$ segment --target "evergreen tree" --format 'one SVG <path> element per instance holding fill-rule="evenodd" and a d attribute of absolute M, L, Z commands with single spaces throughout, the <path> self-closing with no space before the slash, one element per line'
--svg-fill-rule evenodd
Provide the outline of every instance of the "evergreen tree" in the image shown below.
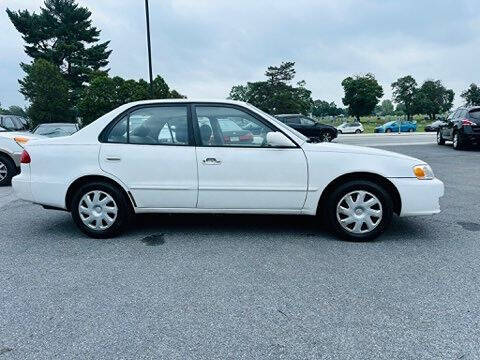
<path fill-rule="evenodd" d="M 70 105 L 72 109 L 83 87 L 92 73 L 104 69 L 108 64 L 108 59 L 111 53 L 108 49 L 109 42 L 99 42 L 100 30 L 93 26 L 90 18 L 92 13 L 86 8 L 79 6 L 75 0 L 45 0 L 44 7 L 37 13 L 26 10 L 13 11 L 9 9 L 5 10 L 16 29 L 21 33 L 25 43 L 25 53 L 34 60 L 43 59 L 58 67 L 67 83 Z M 20 65 L 28 75 L 32 69 L 32 65 L 23 63 Z"/>

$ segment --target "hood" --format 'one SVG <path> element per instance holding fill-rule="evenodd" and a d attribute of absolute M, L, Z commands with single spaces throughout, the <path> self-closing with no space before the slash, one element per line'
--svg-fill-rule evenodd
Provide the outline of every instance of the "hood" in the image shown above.
<path fill-rule="evenodd" d="M 411 160 L 419 164 L 425 163 L 424 161 L 405 155 L 397 153 L 379 149 L 367 147 L 334 143 L 321 142 L 323 143 L 305 143 L 302 147 L 305 151 L 342 153 L 346 154 L 379 156 L 391 158 L 404 159 Z"/>

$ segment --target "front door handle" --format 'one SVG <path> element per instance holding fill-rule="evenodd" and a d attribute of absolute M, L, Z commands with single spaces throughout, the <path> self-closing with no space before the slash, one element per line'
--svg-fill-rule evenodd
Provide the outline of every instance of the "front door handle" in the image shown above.
<path fill-rule="evenodd" d="M 204 165 L 219 165 L 223 162 L 214 158 L 207 158 L 202 161 Z"/>
<path fill-rule="evenodd" d="M 115 162 L 121 161 L 121 159 L 122 158 L 113 156 L 110 156 L 106 157 L 107 162 L 108 161 Z"/>

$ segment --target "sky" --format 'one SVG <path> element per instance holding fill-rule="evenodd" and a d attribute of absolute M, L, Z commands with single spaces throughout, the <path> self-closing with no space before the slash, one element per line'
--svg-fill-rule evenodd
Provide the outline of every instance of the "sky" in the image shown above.
<path fill-rule="evenodd" d="M 267 67 L 286 61 L 295 61 L 297 73 L 296 81 L 305 80 L 313 98 L 342 103 L 343 89 L 340 82 L 347 76 L 373 73 L 383 87 L 386 99 L 391 98 L 391 83 L 401 76 L 412 74 L 419 84 L 428 79 L 439 79 L 456 93 L 455 106 L 463 103 L 460 94 L 473 82 L 480 84 L 480 0 L 324 0 L 150 0 L 151 25 L 154 73 L 162 76 L 171 87 L 191 98 L 225 99 L 233 85 L 262 80 Z M 111 40 L 110 74 L 135 79 L 148 78 L 144 4 L 144 0 L 77 0 L 80 5 L 88 7 L 92 12 L 93 24 L 102 30 L 101 40 Z M 18 79 L 24 77 L 18 63 L 30 61 L 24 53 L 22 38 L 10 22 L 5 12 L 5 8 L 38 11 L 44 0 L 0 0 L 0 102 L 3 107 L 27 104 L 19 91 Z"/>

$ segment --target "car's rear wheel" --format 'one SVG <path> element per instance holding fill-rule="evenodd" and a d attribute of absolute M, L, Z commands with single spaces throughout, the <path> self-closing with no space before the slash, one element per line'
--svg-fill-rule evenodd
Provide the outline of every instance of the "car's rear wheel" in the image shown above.
<path fill-rule="evenodd" d="M 342 130 L 338 130 L 338 134 L 343 134 Z"/>
<path fill-rule="evenodd" d="M 0 186 L 3 186 L 10 185 L 12 177 L 18 172 L 14 163 L 11 159 L 4 155 L 0 155 Z"/>
<path fill-rule="evenodd" d="M 355 132 L 356 134 L 360 134 L 361 132 L 360 128 L 359 130 L 358 128 Z"/>
<path fill-rule="evenodd" d="M 387 133 L 391 133 L 393 131 L 389 128 L 387 128 L 385 132 Z"/>
<path fill-rule="evenodd" d="M 445 141 L 440 130 L 437 133 L 437 144 L 440 145 L 444 145 L 445 143 Z"/>
<path fill-rule="evenodd" d="M 463 140 L 458 131 L 455 131 L 453 135 L 453 148 L 456 150 L 460 150 L 464 148 Z"/>
<path fill-rule="evenodd" d="M 393 203 L 392 198 L 388 192 L 381 186 L 371 181 L 354 180 L 343 184 L 333 191 L 326 201 L 324 215 L 332 229 L 340 236 L 345 239 L 355 241 L 366 241 L 374 239 L 384 232 L 391 222 L 393 215 Z"/>
<path fill-rule="evenodd" d="M 128 199 L 120 189 L 106 182 L 95 182 L 86 184 L 80 187 L 74 194 L 70 207 L 73 219 L 82 232 L 93 238 L 109 238 L 117 235 L 126 229 L 132 217 L 132 210 Z"/>

